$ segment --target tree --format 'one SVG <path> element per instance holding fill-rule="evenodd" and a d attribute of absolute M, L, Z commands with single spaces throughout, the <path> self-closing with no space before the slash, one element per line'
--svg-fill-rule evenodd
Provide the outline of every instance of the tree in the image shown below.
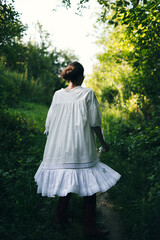
<path fill-rule="evenodd" d="M 100 39 L 96 42 L 101 48 L 101 52 L 97 54 L 97 58 L 98 62 L 94 64 L 93 70 L 93 74 L 90 76 L 88 84 L 97 94 L 99 98 L 103 103 L 105 102 L 123 105 L 123 102 L 130 96 L 131 88 L 130 78 L 129 77 L 132 73 L 132 66 L 128 61 L 128 57 L 133 47 L 125 36 L 126 26 L 119 26 L 109 31 L 109 29 L 104 27 L 104 30 L 101 36 L 97 37 Z"/>
<path fill-rule="evenodd" d="M 21 40 L 25 30 L 25 26 L 23 26 L 21 22 L 19 13 L 15 11 L 13 4 L 14 1 L 9 2 L 2 0 L 4 1 L 0 1 L 0 46 L 1 48 L 0 57 L 5 64 L 6 72 L 10 71 L 11 77 L 7 79 L 6 74 L 5 76 L 4 66 L 2 67 L 3 71 L 1 71 L 1 77 L 4 81 L 2 86 L 4 91 L 8 91 L 7 86 L 12 85 L 17 87 L 17 85 L 21 89 L 18 94 L 17 98 L 23 98 L 31 99 L 38 102 L 42 102 L 46 104 L 50 104 L 52 96 L 56 90 L 64 86 L 65 83 L 61 80 L 59 75 L 63 67 L 65 67 L 71 61 L 76 59 L 75 55 L 71 52 L 58 50 L 52 46 L 49 33 L 45 30 L 44 30 L 42 25 L 38 21 L 37 25 L 40 40 L 38 43 L 34 41 L 30 41 L 27 43 L 23 43 Z M 16 78 L 19 80 L 15 79 L 15 76 L 20 76 Z M 23 85 L 25 86 L 23 89 Z"/>
<path fill-rule="evenodd" d="M 3 53 L 5 53 L 6 47 L 7 46 L 12 44 L 16 41 L 14 40 L 20 40 L 23 35 L 26 28 L 21 22 L 20 19 L 20 14 L 17 12 L 16 12 L 12 3 L 8 3 L 7 5 L 7 1 L 3 0 L 1 0 L 0 3 L 0 42 L 1 50 L 0 55 Z"/>

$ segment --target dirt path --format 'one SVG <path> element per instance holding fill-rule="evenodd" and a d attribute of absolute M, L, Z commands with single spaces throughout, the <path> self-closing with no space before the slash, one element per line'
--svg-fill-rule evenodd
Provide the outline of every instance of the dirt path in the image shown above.
<path fill-rule="evenodd" d="M 100 212 L 101 213 L 99 218 L 102 223 L 104 227 L 105 228 L 110 231 L 111 234 L 109 235 L 107 239 L 110 240 L 123 240 L 123 234 L 122 225 L 119 217 L 116 212 L 115 212 L 113 208 L 113 204 L 109 202 L 107 195 L 107 193 L 102 193 L 104 194 L 97 194 L 97 204 L 98 212 Z"/>

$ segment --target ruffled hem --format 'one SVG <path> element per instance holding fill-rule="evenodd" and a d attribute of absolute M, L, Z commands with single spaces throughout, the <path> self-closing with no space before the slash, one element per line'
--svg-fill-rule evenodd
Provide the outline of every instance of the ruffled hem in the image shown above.
<path fill-rule="evenodd" d="M 94 166 L 89 168 L 79 169 L 44 169 L 41 164 L 34 177 L 38 186 L 37 193 L 43 196 L 53 197 L 58 196 L 65 196 L 69 193 L 74 193 L 80 196 L 90 196 L 98 192 L 104 192 L 106 191 L 116 184 L 116 182 L 120 179 L 121 175 L 117 172 L 106 165 L 100 162 Z"/>

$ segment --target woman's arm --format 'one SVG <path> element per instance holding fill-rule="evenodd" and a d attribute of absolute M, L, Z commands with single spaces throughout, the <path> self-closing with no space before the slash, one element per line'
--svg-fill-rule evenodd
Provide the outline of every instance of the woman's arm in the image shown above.
<path fill-rule="evenodd" d="M 107 152 L 109 151 L 109 145 L 105 142 L 102 132 L 101 127 L 97 126 L 99 127 L 92 127 L 92 128 L 99 140 L 104 150 Z"/>

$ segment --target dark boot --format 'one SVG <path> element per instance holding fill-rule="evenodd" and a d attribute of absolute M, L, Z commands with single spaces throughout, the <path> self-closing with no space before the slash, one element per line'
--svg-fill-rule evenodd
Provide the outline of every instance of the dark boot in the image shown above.
<path fill-rule="evenodd" d="M 110 234 L 109 231 L 105 230 L 101 230 L 96 227 L 96 194 L 94 194 L 94 195 L 86 197 L 84 197 L 84 206 L 83 210 L 84 218 L 84 231 L 85 235 L 90 236 L 95 236 L 99 237 L 106 236 Z"/>
<path fill-rule="evenodd" d="M 59 197 L 59 200 L 56 213 L 56 217 L 55 224 L 58 224 L 63 225 L 67 223 L 67 211 L 71 195 L 71 194 L 70 192 L 67 196 L 63 197 Z"/>

